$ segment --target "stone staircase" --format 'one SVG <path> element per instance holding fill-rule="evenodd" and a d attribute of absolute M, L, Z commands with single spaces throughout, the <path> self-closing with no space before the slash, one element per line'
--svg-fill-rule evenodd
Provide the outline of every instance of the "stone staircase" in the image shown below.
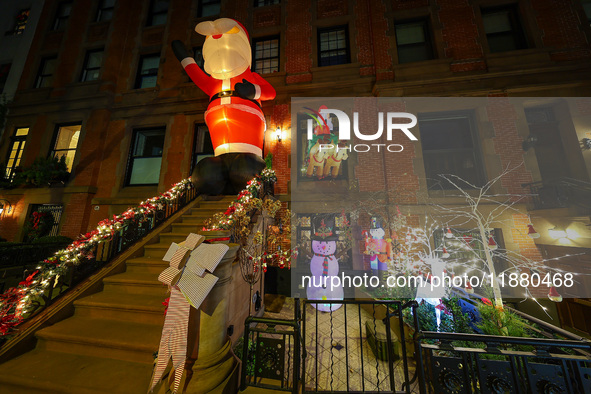
<path fill-rule="evenodd" d="M 125 272 L 107 277 L 103 281 L 103 291 L 74 301 L 75 312 L 72 317 L 40 330 L 36 333 L 37 345 L 33 350 L 0 365 L 0 393 L 77 393 L 147 393 L 153 366 L 153 352 L 157 352 L 164 319 L 162 303 L 167 296 L 167 288 L 157 280 L 158 275 L 169 264 L 161 260 L 171 243 L 183 241 L 190 232 L 201 230 L 204 220 L 225 209 L 236 197 L 230 196 L 218 201 L 199 201 L 182 216 L 180 222 L 172 223 L 170 232 L 159 233 L 159 242 L 144 246 L 143 256 L 127 259 Z"/>

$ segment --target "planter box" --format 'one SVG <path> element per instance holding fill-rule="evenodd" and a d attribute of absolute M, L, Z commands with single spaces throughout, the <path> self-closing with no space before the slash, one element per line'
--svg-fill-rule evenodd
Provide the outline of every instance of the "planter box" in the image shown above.
<path fill-rule="evenodd" d="M 384 361 L 388 361 L 388 352 L 386 327 L 382 320 L 375 320 L 375 328 L 372 320 L 366 320 L 366 337 L 369 345 L 375 356 L 379 359 Z M 397 336 L 391 331 L 391 343 L 392 353 L 394 356 L 394 360 L 399 359 L 401 351 L 400 348 L 400 343 Z"/>
<path fill-rule="evenodd" d="M 205 241 L 208 241 L 215 240 L 211 242 L 213 243 L 223 243 L 227 244 L 230 243 L 230 230 L 208 231 L 204 230 L 206 231 L 198 231 L 198 234 L 203 236 L 205 237 Z"/>
<path fill-rule="evenodd" d="M 404 322 L 404 335 L 401 335 L 400 322 L 397 316 L 392 316 L 390 319 L 390 328 L 391 330 L 398 340 L 399 346 L 399 355 L 401 355 L 402 349 L 400 342 L 400 338 L 404 338 L 406 349 L 406 357 L 414 357 L 415 347 L 414 338 L 415 328 Z M 383 305 L 375 305 L 375 319 L 381 321 L 387 316 L 387 307 Z M 355 288 L 355 294 L 357 299 L 374 299 L 362 290 Z M 372 315 L 374 314 L 374 307 L 369 304 L 363 304 L 362 308 Z"/>

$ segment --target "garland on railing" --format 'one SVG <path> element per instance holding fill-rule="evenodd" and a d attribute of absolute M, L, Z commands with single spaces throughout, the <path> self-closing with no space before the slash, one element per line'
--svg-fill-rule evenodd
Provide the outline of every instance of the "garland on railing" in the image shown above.
<path fill-rule="evenodd" d="M 209 231 L 222 230 L 232 230 L 236 238 L 247 238 L 250 232 L 251 213 L 258 210 L 266 210 L 273 218 L 281 208 L 281 201 L 261 200 L 264 183 L 273 185 L 277 180 L 276 174 L 272 169 L 266 168 L 259 175 L 247 182 L 246 188 L 242 190 L 224 213 L 217 213 L 210 219 L 206 220 L 203 230 Z M 244 252 L 248 255 L 249 260 L 253 262 L 255 268 L 260 266 L 266 273 L 267 261 L 275 261 L 280 268 L 291 268 L 291 256 L 297 256 L 297 251 L 281 250 L 281 238 L 289 239 L 291 227 L 289 223 L 291 213 L 287 211 L 277 227 L 272 225 L 268 241 L 273 244 L 278 244 L 278 249 L 273 252 L 265 252 L 259 256 L 251 256 L 245 248 Z M 262 234 L 257 233 L 254 238 L 255 243 L 262 243 Z M 280 231 L 283 237 L 278 236 Z"/>
<path fill-rule="evenodd" d="M 64 274 L 69 266 L 80 264 L 80 258 L 93 258 L 93 248 L 97 245 L 111 240 L 114 234 L 133 220 L 145 221 L 158 210 L 162 209 L 165 205 L 180 197 L 193 186 L 189 178 L 173 185 L 171 189 L 157 196 L 141 202 L 137 207 L 128 209 L 120 215 L 113 215 L 113 219 L 106 219 L 98 223 L 97 228 L 81 236 L 67 247 L 55 253 L 55 255 L 39 263 L 35 271 L 17 286 L 9 289 L 0 295 L 0 337 L 11 334 L 17 326 L 27 318 L 27 314 L 36 301 L 36 296 L 42 295 L 52 282 L 57 283 L 59 276 Z"/>

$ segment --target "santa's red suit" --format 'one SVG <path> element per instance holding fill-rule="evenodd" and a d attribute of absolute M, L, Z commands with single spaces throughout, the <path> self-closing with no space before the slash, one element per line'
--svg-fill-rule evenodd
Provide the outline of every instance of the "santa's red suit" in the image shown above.
<path fill-rule="evenodd" d="M 262 157 L 264 133 L 266 127 L 265 120 L 261 107 L 261 101 L 274 99 L 276 94 L 274 88 L 258 74 L 250 70 L 251 58 L 251 50 L 246 31 L 237 21 L 225 17 L 214 21 L 208 21 L 198 24 L 195 30 L 207 37 L 203 47 L 204 67 L 209 76 L 198 66 L 193 58 L 189 57 L 182 59 L 181 64 L 194 83 L 210 97 L 210 103 L 205 114 L 205 121 L 210 131 L 215 157 L 227 153 L 252 153 Z M 237 85 L 250 85 L 252 91 L 251 98 L 238 94 Z"/>

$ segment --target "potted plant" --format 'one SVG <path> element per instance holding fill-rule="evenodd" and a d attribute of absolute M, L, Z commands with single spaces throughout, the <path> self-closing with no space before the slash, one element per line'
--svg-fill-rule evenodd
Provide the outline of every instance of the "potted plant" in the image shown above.
<path fill-rule="evenodd" d="M 65 160 L 65 156 L 61 156 L 59 159 L 56 157 L 46 157 L 48 158 L 38 157 L 31 166 L 23 169 L 23 171 L 16 176 L 14 182 L 16 184 L 24 184 L 39 187 L 49 186 L 55 183 L 65 183 L 69 176 L 68 168 Z"/>

